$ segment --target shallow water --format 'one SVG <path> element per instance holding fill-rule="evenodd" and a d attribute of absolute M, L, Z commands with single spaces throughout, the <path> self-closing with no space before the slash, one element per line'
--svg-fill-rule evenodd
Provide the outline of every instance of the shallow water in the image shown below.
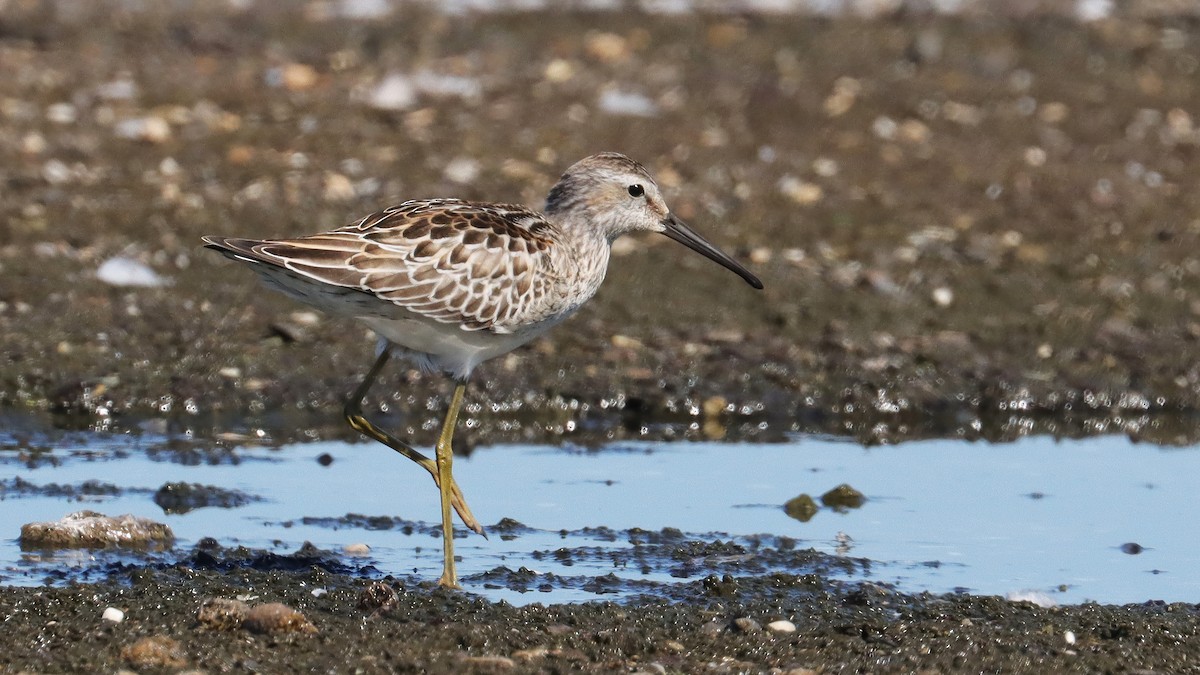
<path fill-rule="evenodd" d="M 676 528 L 693 540 L 735 542 L 749 549 L 796 539 L 798 547 L 871 559 L 869 570 L 847 578 L 894 584 L 902 590 L 994 594 L 1035 593 L 1054 602 L 1196 601 L 1200 596 L 1200 528 L 1191 517 L 1200 483 L 1200 455 L 1195 448 L 1171 449 L 1133 443 L 1124 437 L 1104 436 L 1072 442 L 1037 436 L 1002 446 L 947 440 L 868 448 L 834 440 L 806 437 L 782 444 L 653 443 L 624 444 L 597 449 L 509 446 L 481 448 L 456 462 L 456 476 L 481 523 L 515 519 L 529 528 L 456 539 L 461 574 L 467 590 L 514 603 L 614 599 L 645 589 L 635 582 L 677 583 L 705 575 L 682 561 L 646 565 L 629 552 L 640 532 Z M 436 491 L 428 475 L 380 446 L 326 442 L 269 448 L 245 447 L 214 455 L 164 449 L 162 438 L 82 436 L 35 454 L 0 452 L 6 473 L 35 485 L 75 485 L 91 479 L 126 489 L 122 495 L 75 498 L 8 490 L 0 504 L 0 571 L 6 584 L 40 583 L 58 569 L 84 569 L 113 558 L 89 553 L 23 553 L 15 541 L 21 524 L 87 508 L 114 515 L 129 512 L 169 523 L 178 538 L 176 550 L 187 551 L 204 536 L 222 543 L 288 553 L 307 541 L 334 552 L 359 542 L 371 546 L 366 558 L 344 557 L 350 565 L 371 565 L 381 574 L 435 580 L 440 570 Z M 155 489 L 175 480 L 238 490 L 260 499 L 236 508 L 203 508 L 169 516 L 152 500 Z M 863 507 L 839 512 L 824 507 L 807 523 L 788 517 L 781 504 L 802 493 L 818 496 L 845 482 L 868 497 Z M 527 591 L 488 579 L 482 573 L 502 567 L 556 574 L 560 582 Z M 372 529 L 343 518 L 347 513 L 411 520 L 385 529 Z M 588 589 L 586 581 L 610 574 L 631 584 Z M 326 453 L 334 460 L 326 467 L 317 460 Z"/>

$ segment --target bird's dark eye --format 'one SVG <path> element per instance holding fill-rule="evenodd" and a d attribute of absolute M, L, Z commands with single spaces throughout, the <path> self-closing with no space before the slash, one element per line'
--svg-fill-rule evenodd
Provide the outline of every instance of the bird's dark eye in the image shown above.
<path fill-rule="evenodd" d="M 628 187 L 628 192 L 630 196 L 635 198 L 642 197 L 645 193 L 644 187 L 640 184 L 633 184 Z"/>

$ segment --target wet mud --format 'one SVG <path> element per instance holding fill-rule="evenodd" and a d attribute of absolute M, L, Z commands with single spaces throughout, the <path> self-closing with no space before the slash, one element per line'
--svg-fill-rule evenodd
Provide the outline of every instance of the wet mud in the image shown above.
<path fill-rule="evenodd" d="M 259 288 L 250 274 L 198 249 L 200 235 L 285 236 L 336 227 L 405 197 L 451 196 L 536 204 L 570 162 L 598 150 L 625 151 L 651 168 L 676 212 L 763 277 L 763 293 L 659 237 L 620 243 L 600 296 L 551 335 L 482 367 L 470 391 L 459 453 L 481 443 L 564 439 L 584 446 L 622 438 L 769 440 L 800 432 L 832 433 L 870 443 L 936 436 L 1005 440 L 1025 434 L 1125 433 L 1158 443 L 1194 444 L 1200 428 L 1200 265 L 1199 174 L 1200 28 L 1172 3 L 1117 3 L 1112 18 L 1080 23 L 1068 3 L 1027 3 L 1001 11 L 982 2 L 958 17 L 924 13 L 915 3 L 892 16 L 827 17 L 718 13 L 650 15 L 636 11 L 440 14 L 405 5 L 377 16 L 337 17 L 338 3 L 154 5 L 20 1 L 5 4 L 0 31 L 0 409 L 29 462 L 39 462 L 36 428 L 141 431 L 199 439 L 172 450 L 196 462 L 224 461 L 223 444 L 352 437 L 340 419 L 341 400 L 369 365 L 373 343 L 364 330 L 318 315 Z M 518 608 L 308 561 L 291 569 L 207 568 L 195 559 L 112 570 L 60 588 L 0 588 L 5 634 L 0 666 L 9 671 L 181 670 L 542 671 L 992 670 L 1196 670 L 1196 605 L 1037 607 L 982 596 L 905 596 L 871 584 L 836 582 L 818 572 L 757 576 L 722 567 L 663 596 L 628 603 Z M 449 388 L 441 379 L 394 366 L 368 399 L 370 413 L 417 444 L 431 443 Z M 212 630 L 195 618 L 204 599 L 245 595 L 299 610 L 317 630 L 281 634 Z M 496 584 L 547 583 L 509 569 Z M 106 605 L 125 612 L 122 623 L 101 622 Z M 764 628 L 777 619 L 795 623 L 795 633 Z"/>
<path fill-rule="evenodd" d="M 5 650 L 0 653 L 0 666 L 6 670 L 92 672 L 132 668 L 142 672 L 310 671 L 365 672 L 826 672 L 839 670 L 880 672 L 1049 671 L 1191 672 L 1196 665 L 1200 618 L 1196 605 L 1153 603 L 1120 607 L 1093 605 L 1044 609 L 1028 603 L 971 595 L 910 596 L 870 583 L 843 584 L 820 574 L 730 575 L 716 571 L 673 587 L 669 598 L 653 593 L 631 601 L 516 607 L 397 578 L 363 578 L 320 552 L 302 551 L 293 556 L 258 555 L 212 548 L 173 565 L 112 570 L 104 583 L 51 588 L 7 588 L 0 596 L 0 609 L 6 617 Z M 496 582 L 518 586 L 534 572 L 496 571 Z M 253 625 L 242 614 L 251 604 L 270 610 Z M 108 606 L 124 613 L 120 624 L 100 618 Z"/>

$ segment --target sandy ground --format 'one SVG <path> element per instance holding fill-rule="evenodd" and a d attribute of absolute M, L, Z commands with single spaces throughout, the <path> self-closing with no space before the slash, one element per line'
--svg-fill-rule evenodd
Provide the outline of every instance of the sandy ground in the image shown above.
<path fill-rule="evenodd" d="M 639 12 L 439 15 L 410 8 L 359 20 L 335 17 L 336 3 L 180 9 L 10 0 L 0 10 L 0 407 L 50 426 L 189 432 L 201 439 L 260 434 L 279 440 L 347 436 L 339 403 L 368 365 L 373 343 L 361 328 L 338 323 L 259 289 L 249 274 L 198 248 L 199 235 L 282 236 L 333 228 L 400 199 L 443 195 L 537 204 L 566 165 L 596 150 L 626 151 L 652 169 L 677 213 L 756 269 L 767 286 L 762 293 L 659 236 L 621 242 L 600 296 L 557 332 L 483 368 L 470 394 L 476 426 L 460 434 L 461 447 L 503 440 L 598 442 L 618 437 L 772 439 L 791 432 L 829 432 L 873 443 L 928 436 L 1004 439 L 1027 433 L 1080 434 L 1120 432 L 1164 443 L 1194 443 L 1200 391 L 1200 295 L 1198 177 L 1200 32 L 1165 3 L 1123 6 L 1116 18 L 1082 24 L 1057 13 L 939 17 L 916 11 L 866 19 L 723 14 L 644 15 Z M 900 597 L 883 589 L 834 587 L 817 577 L 744 580 L 725 597 L 698 583 L 685 603 L 516 609 L 405 587 L 395 608 L 358 608 L 365 580 L 310 571 L 333 591 L 314 599 L 304 575 L 183 569 L 117 571 L 110 583 L 51 590 L 1 589 L 8 670 L 156 669 L 121 652 L 140 635 L 172 636 L 183 655 L 164 670 L 475 669 L 750 671 L 796 667 L 884 671 L 1196 669 L 1194 606 L 1038 608 L 986 598 Z M 320 632 L 258 637 L 201 628 L 194 617 L 203 597 L 249 593 L 294 604 Z M 397 366 L 385 378 L 369 407 L 399 433 L 428 444 L 447 385 Z M 728 627 L 741 618 L 794 620 L 800 630 L 787 635 Z M 97 618 L 104 602 L 126 607 L 130 622 L 106 627 Z"/>

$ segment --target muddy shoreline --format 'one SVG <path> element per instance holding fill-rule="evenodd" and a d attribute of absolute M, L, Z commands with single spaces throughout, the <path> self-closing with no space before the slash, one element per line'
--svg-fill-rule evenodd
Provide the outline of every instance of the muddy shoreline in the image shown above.
<path fill-rule="evenodd" d="M 1085 605 L 1049 608 L 992 597 L 965 595 L 904 595 L 877 584 L 836 582 L 821 574 L 732 575 L 715 572 L 675 587 L 666 598 L 658 593 L 628 602 L 514 606 L 438 589 L 428 582 L 350 573 L 330 555 L 311 550 L 283 556 L 201 546 L 179 564 L 114 569 L 106 582 L 51 588 L 7 588 L 0 592 L 0 609 L 6 617 L 6 646 L 0 664 L 8 672 L 79 672 L 133 668 L 140 672 L 301 672 L 313 669 L 362 672 L 700 672 L 814 672 L 871 670 L 875 672 L 1048 671 L 1192 672 L 1196 666 L 1200 614 L 1195 604 L 1150 602 L 1124 606 Z M 211 615 L 213 598 L 262 606 L 278 602 L 301 614 L 299 620 L 246 627 Z M 497 583 L 510 583 L 512 577 L 535 575 L 524 570 L 495 573 Z M 100 618 L 109 606 L 123 612 L 120 624 Z"/>
<path fill-rule="evenodd" d="M 555 177 L 575 159 L 599 150 L 624 151 L 650 167 L 677 213 L 764 278 L 762 294 L 666 241 L 639 238 L 618 248 L 604 289 L 586 309 L 549 336 L 483 367 L 471 389 L 459 453 L 486 442 L 599 443 L 624 438 L 766 440 L 817 432 L 877 443 L 938 436 L 1004 441 L 1026 434 L 1117 434 L 1177 446 L 1200 440 L 1200 219 L 1199 30 L 1194 17 L 1119 3 L 1112 18 L 1080 24 L 1066 11 L 940 16 L 911 10 L 876 20 L 798 16 L 557 12 L 442 15 L 407 6 L 372 17 L 340 18 L 327 2 L 286 13 L 256 4 L 141 9 L 116 3 L 10 2 L 0 20 L 0 416 L 13 453 L 77 429 L 166 434 L 215 448 L 252 439 L 270 442 L 352 437 L 340 419 L 341 400 L 369 365 L 373 343 L 362 328 L 340 324 L 259 289 L 252 276 L 199 249 L 200 235 L 283 236 L 336 227 L 405 197 L 452 196 L 539 204 Z M 668 601 L 516 608 L 434 590 L 409 579 L 384 579 L 397 600 L 384 610 L 359 605 L 374 575 L 322 567 L 210 570 L 194 562 L 115 569 L 107 580 L 58 588 L 0 588 L 5 671 L 354 670 L 727 672 L 1041 670 L 1197 670 L 1197 605 L 1036 607 L 985 596 L 906 596 L 876 585 L 835 583 L 819 573 L 702 578 Z M 368 401 L 381 423 L 420 444 L 430 443 L 449 388 L 440 379 L 395 366 Z M 305 614 L 317 633 L 261 634 L 203 628 L 195 617 L 204 598 L 239 595 L 286 603 Z M 141 660 L 124 649 L 147 635 L 175 639 L 164 662 Z M 102 623 L 106 605 L 124 610 L 123 623 Z M 782 635 L 762 627 L 784 618 L 798 629 Z"/>

